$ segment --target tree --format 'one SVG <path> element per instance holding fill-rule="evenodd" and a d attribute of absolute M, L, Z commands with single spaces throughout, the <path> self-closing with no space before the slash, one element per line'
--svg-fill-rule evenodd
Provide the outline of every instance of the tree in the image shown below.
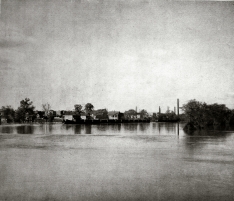
<path fill-rule="evenodd" d="M 25 118 L 28 118 L 29 115 L 33 115 L 34 114 L 34 110 L 35 108 L 32 104 L 34 103 L 28 98 L 23 99 L 25 100 L 20 101 L 20 105 L 16 111 L 16 120 L 20 122 L 23 122 L 28 119 Z"/>
<path fill-rule="evenodd" d="M 75 111 L 77 115 L 81 115 L 83 111 L 82 110 L 82 105 L 78 104 L 76 104 L 75 106 L 74 104 Z"/>
<path fill-rule="evenodd" d="M 7 120 L 7 123 L 13 122 L 14 120 L 15 115 L 15 111 L 10 105 L 8 106 L 2 106 L 2 110 L 1 108 L 3 115 L 2 113 L 3 117 Z"/>
<path fill-rule="evenodd" d="M 151 117 L 152 121 L 156 121 L 157 117 L 156 113 L 153 113 L 152 118 Z"/>
<path fill-rule="evenodd" d="M 169 120 L 178 120 L 178 116 L 176 115 L 174 111 L 172 111 L 168 110 L 165 115 L 167 116 L 165 117 Z"/>
<path fill-rule="evenodd" d="M 231 120 L 231 118 L 233 114 L 231 110 L 227 108 L 224 104 L 217 104 L 217 103 L 209 105 L 208 104 L 197 101 L 194 99 L 195 100 L 190 100 L 187 104 L 183 105 L 183 107 L 182 108 L 186 117 L 186 118 L 190 121 L 186 124 L 185 129 L 199 129 L 209 125 L 216 125 L 229 124 Z"/>
<path fill-rule="evenodd" d="M 142 109 L 140 112 L 140 117 L 143 119 L 148 118 L 148 112 L 146 110 Z"/>
<path fill-rule="evenodd" d="M 49 120 L 47 121 L 52 122 L 54 118 L 53 111 L 51 111 L 51 105 L 48 103 L 44 103 L 46 104 L 42 104 L 42 108 L 45 113 L 44 116 L 44 118 L 47 120 L 45 121 Z"/>
<path fill-rule="evenodd" d="M 42 104 L 42 108 L 45 113 L 45 117 L 46 115 L 48 117 L 50 114 L 51 107 L 49 103 L 45 103 L 47 104 Z"/>
<path fill-rule="evenodd" d="M 73 118 L 77 121 L 78 121 L 82 118 L 80 117 L 83 112 L 82 107 L 83 106 L 79 104 L 75 104 L 77 105 L 74 105 L 75 111 L 75 115 L 73 115 Z"/>
<path fill-rule="evenodd" d="M 129 109 L 129 110 L 124 112 L 125 115 L 136 115 L 138 113 L 133 109 Z"/>
<path fill-rule="evenodd" d="M 205 114 L 206 108 L 206 103 L 204 103 L 197 101 L 194 99 L 192 100 L 191 100 L 186 104 L 183 105 L 182 109 L 184 112 L 186 116 L 186 117 L 189 121 L 189 125 L 195 129 L 196 128 L 200 128 L 204 127 L 206 116 L 206 112 Z"/>
<path fill-rule="evenodd" d="M 231 114 L 230 117 L 231 115 L 230 120 L 230 124 L 233 125 L 234 125 L 234 109 L 232 111 L 231 109 Z"/>
<path fill-rule="evenodd" d="M 206 108 L 206 122 L 207 124 L 211 124 L 216 125 L 225 124 L 229 123 L 232 116 L 232 111 L 229 109 L 223 104 L 219 104 L 215 103 L 216 104 L 207 105 Z"/>
<path fill-rule="evenodd" d="M 89 116 L 92 111 L 93 111 L 94 107 L 91 103 L 87 103 L 85 106 L 85 111 L 88 116 Z"/>

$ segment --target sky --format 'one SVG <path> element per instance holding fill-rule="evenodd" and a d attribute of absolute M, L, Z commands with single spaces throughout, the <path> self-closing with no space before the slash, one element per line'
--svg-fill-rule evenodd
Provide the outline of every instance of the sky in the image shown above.
<path fill-rule="evenodd" d="M 75 104 L 92 103 L 96 109 L 104 108 L 123 111 L 130 109 L 145 109 L 150 112 L 157 112 L 160 105 L 164 112 L 168 107 L 173 110 L 178 97 L 181 106 L 192 99 L 210 104 L 214 103 L 225 104 L 230 108 L 234 110 L 234 2 L 188 1 L 112 0 L 1 0 L 0 25 L 0 106 L 10 105 L 16 109 L 19 105 L 21 100 L 27 97 L 31 99 L 37 110 L 42 110 L 42 103 L 49 103 L 54 110 L 73 109 Z"/>

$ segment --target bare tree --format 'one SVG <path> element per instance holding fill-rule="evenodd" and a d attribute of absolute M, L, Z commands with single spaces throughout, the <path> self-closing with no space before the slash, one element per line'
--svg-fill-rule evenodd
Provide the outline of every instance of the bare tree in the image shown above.
<path fill-rule="evenodd" d="M 45 112 L 45 116 L 49 117 L 48 116 L 50 115 L 51 105 L 48 103 L 44 103 L 46 104 L 42 104 L 43 111 Z"/>

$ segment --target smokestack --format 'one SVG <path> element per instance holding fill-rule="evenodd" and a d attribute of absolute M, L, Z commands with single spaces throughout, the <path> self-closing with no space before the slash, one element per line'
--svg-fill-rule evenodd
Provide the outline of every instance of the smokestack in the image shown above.
<path fill-rule="evenodd" d="M 137 105 L 136 107 L 136 113 L 137 111 Z"/>
<path fill-rule="evenodd" d="M 176 107 L 174 107 L 174 112 L 176 115 Z"/>
<path fill-rule="evenodd" d="M 177 113 L 179 117 L 179 99 L 177 99 Z"/>
<path fill-rule="evenodd" d="M 161 114 L 161 109 L 159 105 L 159 114 Z"/>

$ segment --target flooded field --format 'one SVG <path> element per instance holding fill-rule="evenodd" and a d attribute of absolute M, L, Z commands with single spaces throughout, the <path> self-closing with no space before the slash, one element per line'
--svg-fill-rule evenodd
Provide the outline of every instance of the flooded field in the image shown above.
<path fill-rule="evenodd" d="M 183 125 L 171 123 L 147 123 L 143 124 L 90 125 L 37 124 L 20 125 L 0 125 L 0 200 L 62 200 L 179 200 L 234 200 L 234 133 L 233 129 L 203 131 L 189 135 L 183 132 Z"/>

